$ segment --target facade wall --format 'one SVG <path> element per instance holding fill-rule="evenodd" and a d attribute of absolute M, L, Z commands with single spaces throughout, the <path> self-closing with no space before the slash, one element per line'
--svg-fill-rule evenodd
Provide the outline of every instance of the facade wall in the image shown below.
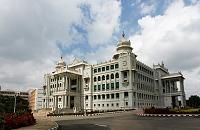
<path fill-rule="evenodd" d="M 171 97 L 177 95 L 182 97 L 181 99 L 184 106 L 184 97 L 185 95 L 183 83 L 184 78 L 180 72 L 174 74 L 170 74 L 166 68 L 164 67 L 164 63 L 152 66 L 152 68 L 139 61 L 135 58 L 138 56 L 132 53 L 132 47 L 130 47 L 130 41 L 128 41 L 123 37 L 117 45 L 117 54 L 114 55 L 112 60 L 102 63 L 94 65 L 88 65 L 86 61 L 79 61 L 75 58 L 72 64 L 68 64 L 67 67 L 65 63 L 62 59 L 56 65 L 56 70 L 51 74 L 45 74 L 44 77 L 43 89 L 44 93 L 43 102 L 43 108 L 51 108 L 56 111 L 56 110 L 66 108 L 78 108 L 90 110 L 99 110 L 122 109 L 142 108 L 146 106 L 165 107 L 169 107 L 174 105 L 171 104 L 176 104 L 178 98 L 173 98 L 173 101 Z M 181 82 L 180 88 L 181 88 L 180 92 L 177 91 L 177 81 Z"/>

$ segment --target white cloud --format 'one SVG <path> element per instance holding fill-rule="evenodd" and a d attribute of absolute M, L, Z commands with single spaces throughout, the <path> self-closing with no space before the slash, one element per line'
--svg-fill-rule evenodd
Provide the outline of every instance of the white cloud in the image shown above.
<path fill-rule="evenodd" d="M 200 39 L 199 34 L 200 36 L 200 3 L 193 5 L 189 6 L 185 6 L 182 0 L 178 0 L 180 1 L 176 1 L 169 6 L 162 16 L 160 15 L 154 17 L 148 16 L 144 17 L 138 21 L 139 25 L 141 26 L 141 30 L 140 34 L 129 37 L 132 43 L 132 47 L 135 48 L 134 52 L 138 55 L 138 59 L 147 64 L 151 66 L 153 63 L 157 63 L 163 61 L 165 62 L 166 67 L 168 67 L 170 72 L 174 72 L 181 71 L 185 73 L 184 75 L 186 78 L 186 84 L 185 86 L 187 95 L 191 95 L 192 92 L 196 93 L 193 88 L 199 86 L 199 80 L 197 80 L 197 76 L 196 71 L 200 69 L 200 50 L 199 52 L 200 45 L 199 43 Z M 193 82 L 194 83 L 190 83 L 191 81 L 190 77 L 192 74 Z"/>
<path fill-rule="evenodd" d="M 198 1 L 196 0 L 189 0 L 193 3 L 196 3 Z"/>
<path fill-rule="evenodd" d="M 29 1 L 20 0 L 16 1 L 8 0 L 1 0 L 0 3 L 0 41 L 0 78 L 2 89 L 11 89 L 18 90 L 20 89 L 26 91 L 27 88 L 32 87 L 39 87 L 43 85 L 43 76 L 45 73 L 49 73 L 54 70 L 56 63 L 60 59 L 61 51 L 56 44 L 61 42 L 62 48 L 68 48 L 73 44 L 85 43 L 89 38 L 89 43 L 92 45 L 109 43 L 113 33 L 117 32 L 119 27 L 119 17 L 121 14 L 121 6 L 119 1 L 103 1 L 81 0 L 67 1 L 63 0 L 57 1 L 52 0 L 44 1 L 35 1 L 27 0 Z M 88 18 L 79 6 L 88 3 L 91 7 L 89 10 L 91 14 L 92 18 Z M 75 54 L 63 56 L 67 63 L 71 63 L 73 61 Z M 79 56 L 82 54 L 80 50 L 74 50 L 74 53 Z M 78 30 L 82 28 L 82 32 Z"/>
<path fill-rule="evenodd" d="M 155 3 L 151 5 L 147 5 L 146 3 L 142 3 L 140 6 L 141 11 L 141 15 L 144 15 L 154 13 L 156 9 L 156 4 Z"/>
<path fill-rule="evenodd" d="M 116 46 L 109 45 L 105 47 L 101 47 L 94 53 L 86 53 L 85 60 L 86 58 L 86 62 L 87 60 L 89 64 L 95 64 L 111 60 L 113 55 L 117 52 L 115 50 Z"/>
<path fill-rule="evenodd" d="M 104 0 L 100 0 L 98 1 L 91 1 L 90 12 L 90 17 L 91 17 L 93 21 L 90 23 L 86 23 L 88 24 L 84 27 L 86 31 L 87 29 L 88 35 L 88 40 L 90 45 L 94 46 L 98 44 L 102 44 L 109 43 L 111 40 L 113 34 L 119 31 L 120 20 L 121 10 L 121 2 L 119 1 L 109 0 L 111 1 Z"/>

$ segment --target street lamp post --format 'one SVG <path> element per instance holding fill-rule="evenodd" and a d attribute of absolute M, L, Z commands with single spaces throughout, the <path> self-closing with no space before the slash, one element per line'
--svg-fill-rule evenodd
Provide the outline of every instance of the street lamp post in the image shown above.
<path fill-rule="evenodd" d="M 15 97 L 14 108 L 14 114 L 16 110 L 16 95 L 15 93 Z"/>

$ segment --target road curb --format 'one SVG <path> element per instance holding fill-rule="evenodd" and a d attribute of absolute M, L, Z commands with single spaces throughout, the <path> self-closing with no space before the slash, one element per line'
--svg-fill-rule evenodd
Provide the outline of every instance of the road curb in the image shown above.
<path fill-rule="evenodd" d="M 58 130 L 59 128 L 59 124 L 58 126 L 57 122 L 53 121 L 55 122 L 57 126 L 53 128 L 47 130 Z"/>
<path fill-rule="evenodd" d="M 160 114 L 161 115 L 155 114 L 138 114 L 136 115 L 143 116 L 147 116 L 154 117 L 152 116 L 163 117 L 188 117 L 186 116 L 192 117 L 196 117 L 200 116 L 200 115 L 170 115 L 172 114 L 168 115 L 164 115 Z"/>

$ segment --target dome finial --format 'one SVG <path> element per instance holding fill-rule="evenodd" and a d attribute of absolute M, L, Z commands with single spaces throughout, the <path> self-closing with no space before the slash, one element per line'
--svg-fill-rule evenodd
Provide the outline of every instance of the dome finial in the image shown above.
<path fill-rule="evenodd" d="M 61 54 L 61 61 L 63 57 Z"/>
<path fill-rule="evenodd" d="M 124 30 L 122 35 L 124 39 L 125 38 L 124 35 L 125 37 Z"/>

